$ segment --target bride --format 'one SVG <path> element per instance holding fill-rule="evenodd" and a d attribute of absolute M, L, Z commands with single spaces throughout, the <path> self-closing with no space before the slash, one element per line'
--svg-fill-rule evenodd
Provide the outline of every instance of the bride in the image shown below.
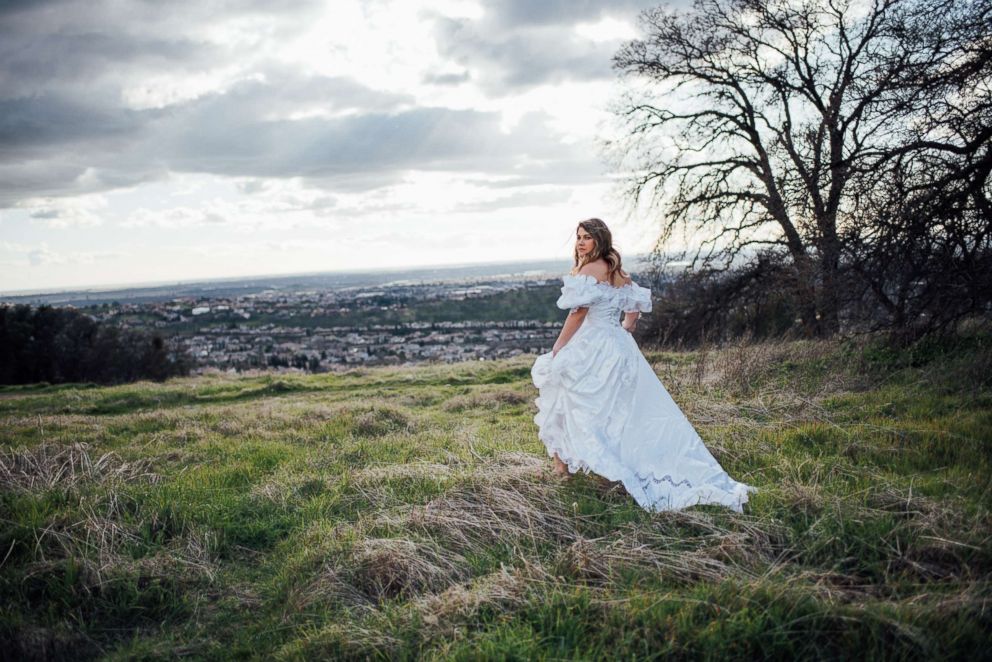
<path fill-rule="evenodd" d="M 721 504 L 739 511 L 755 488 L 733 480 L 720 466 L 650 367 L 632 336 L 641 312 L 651 312 L 650 289 L 638 286 L 621 267 L 621 257 L 612 245 L 611 233 L 602 220 L 591 219 L 578 223 L 572 272 L 564 277 L 557 307 L 571 310 L 552 351 L 538 356 L 531 370 L 532 378 L 539 391 L 535 420 L 549 456 L 554 457 L 555 473 L 564 476 L 579 470 L 593 472 L 612 481 L 619 481 L 640 506 L 650 511 L 678 509 L 699 504 Z"/>

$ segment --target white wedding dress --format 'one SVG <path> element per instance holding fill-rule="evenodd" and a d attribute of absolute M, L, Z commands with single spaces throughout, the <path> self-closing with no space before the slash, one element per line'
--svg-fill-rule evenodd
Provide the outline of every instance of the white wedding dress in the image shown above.
<path fill-rule="evenodd" d="M 587 275 L 565 275 L 557 305 L 561 309 L 589 308 L 581 326 L 555 356 L 550 352 L 540 355 L 532 366 L 532 378 L 539 391 L 535 422 L 550 457 L 556 452 L 572 471 L 591 471 L 611 481 L 620 481 L 637 503 L 649 511 L 680 509 L 699 504 L 721 504 L 740 512 L 753 487 L 733 480 L 717 462 L 647 362 L 631 334 L 620 325 L 620 312 L 651 311 L 650 290 L 632 283 L 618 288 Z"/>

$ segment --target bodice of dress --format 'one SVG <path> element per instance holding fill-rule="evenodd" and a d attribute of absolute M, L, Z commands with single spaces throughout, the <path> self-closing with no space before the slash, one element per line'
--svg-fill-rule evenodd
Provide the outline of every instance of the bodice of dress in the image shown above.
<path fill-rule="evenodd" d="M 620 327 L 620 312 L 651 312 L 651 294 L 650 289 L 642 287 L 633 282 L 619 287 L 600 281 L 586 274 L 569 275 L 563 277 L 562 293 L 555 305 L 562 309 L 574 310 L 581 307 L 589 308 L 583 324 L 615 326 Z"/>

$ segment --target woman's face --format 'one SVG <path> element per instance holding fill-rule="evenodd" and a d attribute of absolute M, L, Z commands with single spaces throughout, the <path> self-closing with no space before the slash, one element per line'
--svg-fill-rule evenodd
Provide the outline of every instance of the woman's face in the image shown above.
<path fill-rule="evenodd" d="M 576 250 L 579 256 L 583 257 L 591 253 L 591 252 L 595 246 L 595 241 L 589 232 L 580 226 L 577 230 L 576 239 Z"/>

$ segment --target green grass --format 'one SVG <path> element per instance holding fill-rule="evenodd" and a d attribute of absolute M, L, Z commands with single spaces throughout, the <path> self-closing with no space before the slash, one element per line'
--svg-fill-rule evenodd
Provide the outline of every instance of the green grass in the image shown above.
<path fill-rule="evenodd" d="M 550 464 L 536 434 L 529 356 L 495 362 L 366 369 L 333 375 L 196 378 L 102 388 L 89 385 L 0 388 L 0 655 L 24 659 L 243 658 L 521 659 L 744 658 L 982 659 L 990 656 L 992 553 L 992 353 L 988 337 L 948 345 L 930 344 L 895 353 L 867 343 L 801 342 L 733 346 L 692 353 L 646 351 L 649 361 L 728 472 L 760 489 L 742 515 L 712 505 L 659 514 L 643 512 L 619 487 L 583 474 L 561 483 L 540 472 Z"/>

